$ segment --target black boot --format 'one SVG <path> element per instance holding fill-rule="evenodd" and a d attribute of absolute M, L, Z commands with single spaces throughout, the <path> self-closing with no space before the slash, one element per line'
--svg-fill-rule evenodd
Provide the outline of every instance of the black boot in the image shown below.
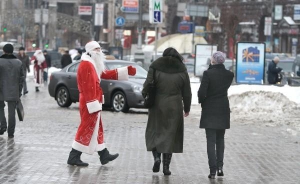
<path fill-rule="evenodd" d="M 223 170 L 222 167 L 219 167 L 217 170 L 217 176 L 224 176 Z"/>
<path fill-rule="evenodd" d="M 39 92 L 39 88 L 37 86 L 36 88 L 36 92 Z"/>
<path fill-rule="evenodd" d="M 99 151 L 98 150 L 98 154 L 100 157 L 100 161 L 102 165 L 104 165 L 111 161 L 115 160 L 119 155 L 118 153 L 113 155 L 109 154 L 109 150 L 108 152 L 107 148 L 103 149 L 105 150 Z"/>
<path fill-rule="evenodd" d="M 171 163 L 172 153 L 163 153 L 163 171 L 164 175 L 171 175 L 171 173 L 169 169 L 170 161 Z"/>
<path fill-rule="evenodd" d="M 160 168 L 161 160 L 161 153 L 159 153 L 155 150 L 156 151 L 152 151 L 152 152 L 154 159 L 154 163 L 152 171 L 153 169 L 153 172 L 157 173 L 155 172 L 159 172 Z"/>
<path fill-rule="evenodd" d="M 82 153 L 82 152 L 79 151 L 72 148 L 71 153 L 70 151 L 69 157 L 67 162 L 69 165 L 80 166 L 87 166 L 90 164 L 82 162 L 80 158 L 80 157 Z"/>

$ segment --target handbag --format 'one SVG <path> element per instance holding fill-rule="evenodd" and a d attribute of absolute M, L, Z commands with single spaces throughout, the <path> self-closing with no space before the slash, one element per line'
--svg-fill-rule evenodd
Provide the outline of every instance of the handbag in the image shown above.
<path fill-rule="evenodd" d="M 16 102 L 16 109 L 19 120 L 19 121 L 23 121 L 24 119 L 24 110 L 23 106 L 21 102 L 21 100 L 20 100 Z"/>
<path fill-rule="evenodd" d="M 149 108 L 153 106 L 154 105 L 155 97 L 156 90 L 155 79 L 155 69 L 153 72 L 153 79 L 148 85 L 147 91 L 144 97 L 144 106 L 147 108 Z"/>

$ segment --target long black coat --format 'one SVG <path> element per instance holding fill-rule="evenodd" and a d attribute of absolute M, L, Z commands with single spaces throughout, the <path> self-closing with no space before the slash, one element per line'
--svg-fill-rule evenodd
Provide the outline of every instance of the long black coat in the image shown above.
<path fill-rule="evenodd" d="M 200 128 L 221 129 L 230 129 L 230 111 L 229 102 L 227 94 L 228 89 L 232 82 L 234 75 L 233 73 L 225 69 L 224 64 L 218 64 L 216 65 L 211 65 L 209 69 L 203 73 L 203 76 L 200 87 L 198 91 L 198 102 L 201 103 L 202 109 L 200 124 Z"/>
<path fill-rule="evenodd" d="M 269 84 L 276 84 L 278 78 L 278 74 L 280 73 L 282 69 L 276 66 L 278 65 L 272 60 L 269 64 L 268 67 L 268 80 Z"/>
<path fill-rule="evenodd" d="M 155 74 L 156 88 L 157 86 L 154 106 L 149 109 L 148 119 L 145 137 L 147 150 L 152 151 L 155 147 L 159 153 L 183 153 L 183 146 L 184 124 L 183 112 L 189 112 L 191 104 L 191 90 L 189 77 L 185 66 L 181 61 L 174 57 L 166 56 L 158 59 L 151 64 L 148 73 L 147 78 L 144 84 L 143 95 L 147 90 L 148 84 L 153 78 L 153 71 L 156 70 Z"/>
<path fill-rule="evenodd" d="M 7 55 L 5 54 L 0 57 L 0 101 L 15 101 L 19 100 L 23 86 L 24 75 L 24 71 L 22 66 L 22 62 L 13 55 Z"/>

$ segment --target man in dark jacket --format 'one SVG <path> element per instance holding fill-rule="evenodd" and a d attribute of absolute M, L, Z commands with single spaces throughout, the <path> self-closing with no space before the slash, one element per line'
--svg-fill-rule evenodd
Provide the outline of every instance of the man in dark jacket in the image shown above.
<path fill-rule="evenodd" d="M 47 64 L 47 69 L 48 70 L 44 71 L 44 82 L 47 83 L 48 75 L 48 71 L 51 66 L 51 58 L 47 51 L 48 50 L 44 50 L 43 52 L 45 59 L 45 60 Z"/>
<path fill-rule="evenodd" d="M 226 70 L 223 64 L 225 60 L 225 54 L 221 52 L 217 51 L 212 56 L 211 60 L 211 64 L 208 70 L 203 72 L 203 76 L 200 87 L 198 91 L 198 102 L 201 103 L 202 110 L 200 124 L 200 128 L 205 128 L 207 141 L 207 151 L 210 169 L 210 173 L 208 177 L 214 179 L 218 168 L 218 176 L 224 176 L 223 171 L 224 145 L 224 141 L 225 129 L 230 129 L 230 112 L 229 101 L 227 96 L 227 92 L 233 80 L 234 74 L 228 70 Z"/>
<path fill-rule="evenodd" d="M 19 54 L 18 52 L 17 58 L 22 62 L 22 66 L 24 75 L 23 90 L 23 95 L 26 95 L 28 93 L 26 80 L 27 74 L 27 70 L 29 74 L 30 72 L 30 63 L 29 56 L 25 54 L 25 49 L 24 47 L 20 47 L 19 50 Z"/>
<path fill-rule="evenodd" d="M 1 124 L 0 135 L 3 135 L 7 128 L 7 123 L 4 110 L 6 100 L 8 107 L 8 137 L 13 139 L 14 135 L 16 121 L 15 116 L 16 103 L 20 98 L 23 86 L 24 75 L 24 71 L 22 67 L 22 62 L 13 55 L 13 46 L 10 44 L 6 44 L 3 48 L 4 54 L 0 58 L 0 120 Z"/>
<path fill-rule="evenodd" d="M 269 84 L 277 84 L 275 83 L 280 82 L 279 77 L 280 73 L 282 70 L 282 68 L 278 67 L 277 68 L 277 64 L 278 64 L 280 60 L 279 57 L 276 56 L 269 64 L 268 67 L 268 80 Z"/>
<path fill-rule="evenodd" d="M 70 55 L 69 56 L 69 52 L 70 51 L 66 50 L 61 59 L 61 64 L 62 68 L 63 68 L 72 63 L 72 59 Z"/>

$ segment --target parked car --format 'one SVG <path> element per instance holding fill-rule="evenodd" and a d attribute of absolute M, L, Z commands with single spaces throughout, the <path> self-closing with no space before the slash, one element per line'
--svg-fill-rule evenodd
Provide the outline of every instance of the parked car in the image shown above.
<path fill-rule="evenodd" d="M 142 96 L 143 83 L 144 83 L 147 76 L 147 71 L 140 66 L 134 62 L 125 61 L 121 60 L 106 60 L 105 63 L 106 68 L 110 70 L 131 65 L 136 66 L 137 71 L 135 76 L 130 76 L 128 81 L 109 80 L 101 79 L 100 85 L 103 91 L 105 101 L 103 105 L 106 107 L 111 107 L 115 111 L 128 112 L 129 108 L 144 108 L 144 99 Z M 73 103 L 79 102 L 79 93 L 77 85 L 77 71 L 80 61 L 77 61 L 67 66 L 60 71 L 52 73 L 50 77 L 50 81 L 48 89 L 50 96 L 54 98 L 59 106 L 64 107 L 69 107 Z"/>

